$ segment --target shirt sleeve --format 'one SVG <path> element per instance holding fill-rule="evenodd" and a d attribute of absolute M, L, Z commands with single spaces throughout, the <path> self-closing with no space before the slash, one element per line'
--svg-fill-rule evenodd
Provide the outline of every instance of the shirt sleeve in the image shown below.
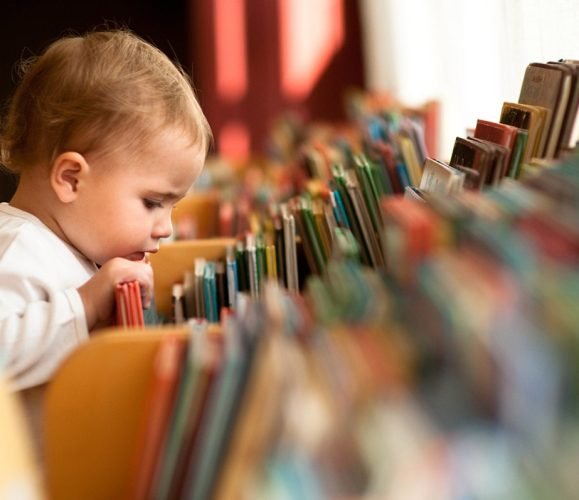
<path fill-rule="evenodd" d="M 0 282 L 0 361 L 12 384 L 13 390 L 20 390 L 47 382 L 64 359 L 72 350 L 88 339 L 88 331 L 82 299 L 76 289 L 55 290 L 48 287 L 41 281 L 33 278 L 24 279 L 21 275 L 7 275 L 3 272 Z"/>

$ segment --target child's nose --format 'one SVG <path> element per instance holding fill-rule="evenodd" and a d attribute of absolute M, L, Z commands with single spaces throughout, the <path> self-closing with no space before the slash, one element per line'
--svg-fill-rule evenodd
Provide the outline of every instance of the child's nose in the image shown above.
<path fill-rule="evenodd" d="M 152 237 L 156 239 L 165 238 L 171 236 L 172 232 L 172 224 L 171 215 L 169 211 L 169 214 L 160 216 L 157 220 L 153 228 Z"/>

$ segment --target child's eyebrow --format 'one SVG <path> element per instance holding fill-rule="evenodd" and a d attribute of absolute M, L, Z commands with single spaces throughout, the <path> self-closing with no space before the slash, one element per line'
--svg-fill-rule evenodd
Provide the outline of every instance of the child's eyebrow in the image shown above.
<path fill-rule="evenodd" d="M 163 201 L 167 201 L 178 200 L 184 197 L 183 193 L 174 192 L 170 191 L 164 192 L 152 191 L 147 192 L 147 196 Z"/>

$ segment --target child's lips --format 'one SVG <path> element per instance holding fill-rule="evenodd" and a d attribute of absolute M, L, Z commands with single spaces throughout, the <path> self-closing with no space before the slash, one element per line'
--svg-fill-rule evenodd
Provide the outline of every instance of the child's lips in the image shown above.
<path fill-rule="evenodd" d="M 127 259 L 133 261 L 142 261 L 145 257 L 146 253 L 144 252 L 136 252 L 124 257 Z"/>
<path fill-rule="evenodd" d="M 149 254 L 156 253 L 158 252 L 158 248 L 153 248 L 153 249 L 142 251 L 144 252 L 135 252 L 124 257 L 125 258 L 132 261 L 141 261 L 145 260 L 147 263 L 148 261 Z"/>

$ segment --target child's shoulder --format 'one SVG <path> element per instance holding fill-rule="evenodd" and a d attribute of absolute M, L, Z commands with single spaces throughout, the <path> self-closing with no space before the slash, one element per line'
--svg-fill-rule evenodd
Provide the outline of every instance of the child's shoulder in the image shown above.
<path fill-rule="evenodd" d="M 4 260 L 10 255 L 19 257 L 23 257 L 28 254 L 32 254 L 44 252 L 47 246 L 56 236 L 34 216 L 23 211 L 13 207 L 6 203 L 0 203 L 0 260 Z"/>

